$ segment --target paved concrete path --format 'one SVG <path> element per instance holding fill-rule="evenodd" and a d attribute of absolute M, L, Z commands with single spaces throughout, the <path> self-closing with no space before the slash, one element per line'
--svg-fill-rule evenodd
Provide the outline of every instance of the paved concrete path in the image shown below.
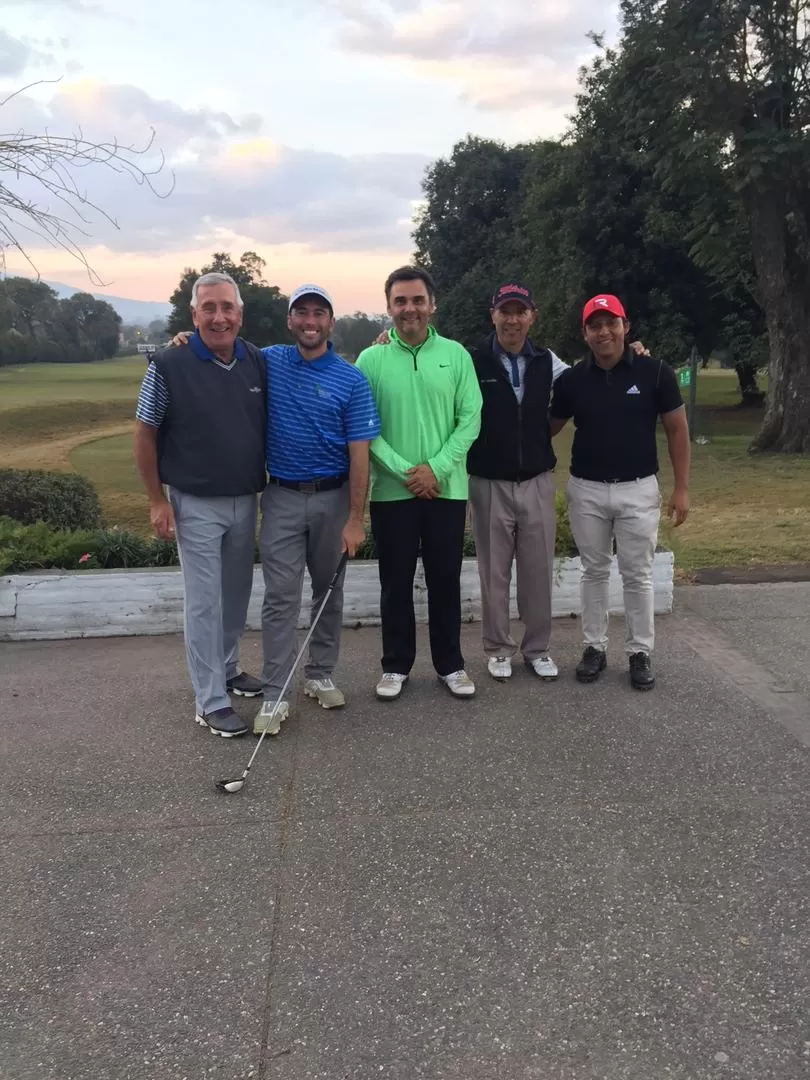
<path fill-rule="evenodd" d="M 478 649 L 479 627 L 465 629 L 468 664 L 480 691 L 469 703 L 453 701 L 421 660 L 401 701 L 383 706 L 372 698 L 380 647 L 377 630 L 347 631 L 340 675 L 351 704 L 339 715 L 306 702 L 262 755 L 244 792 L 231 798 L 214 792 L 214 779 L 242 771 L 254 742 L 219 740 L 195 726 L 177 637 L 0 645 L 0 1079 L 5 1080 L 371 1080 L 703 1080 L 799 1080 L 810 1073 L 810 583 L 679 589 L 676 615 L 659 620 L 658 689 L 648 696 L 629 690 L 620 651 L 622 627 L 614 621 L 610 669 L 596 686 L 579 686 L 572 677 L 579 650 L 577 622 L 556 621 L 553 653 L 563 669 L 558 683 L 542 686 L 522 667 L 507 686 L 488 681 Z M 258 641 L 246 645 L 247 667 L 258 667 Z"/>

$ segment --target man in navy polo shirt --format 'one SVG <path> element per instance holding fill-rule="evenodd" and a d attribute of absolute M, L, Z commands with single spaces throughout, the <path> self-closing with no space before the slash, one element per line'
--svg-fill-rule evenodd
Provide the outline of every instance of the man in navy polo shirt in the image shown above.
<path fill-rule="evenodd" d="M 369 475 L 369 443 L 380 434 L 380 424 L 368 382 L 358 369 L 335 353 L 328 338 L 334 326 L 333 302 L 322 287 L 306 283 L 294 291 L 289 301 L 288 327 L 297 344 L 265 347 L 269 388 L 267 438 L 268 484 L 261 499 L 262 515 L 259 542 L 265 581 L 265 597 L 262 611 L 265 701 L 254 722 L 254 733 L 276 734 L 289 713 L 289 702 L 283 702 L 274 717 L 273 708 L 296 654 L 296 631 L 305 566 L 312 580 L 313 615 L 321 604 L 343 550 L 353 557 L 365 537 L 364 517 Z M 343 577 L 329 599 L 311 640 L 303 690 L 325 708 L 343 707 L 346 699 L 331 678 L 338 660 L 343 606 Z"/>
<path fill-rule="evenodd" d="M 570 524 L 582 563 L 582 623 L 585 649 L 575 674 L 581 682 L 594 682 L 606 665 L 608 617 L 608 586 L 614 537 L 623 588 L 627 630 L 626 645 L 631 685 L 640 691 L 653 688 L 655 681 L 651 658 L 654 644 L 654 601 L 652 571 L 660 514 L 656 428 L 660 416 L 666 436 L 675 481 L 666 512 L 678 527 L 688 516 L 690 444 L 684 407 L 674 374 L 667 364 L 644 355 L 634 355 L 626 340 L 630 326 L 619 298 L 604 293 L 589 300 L 582 311 L 583 334 L 590 351 L 585 359 L 561 375 L 555 384 L 551 409 L 551 430 L 554 435 L 573 417 L 576 429 L 573 443 L 568 490 Z"/>
<path fill-rule="evenodd" d="M 261 693 L 261 682 L 238 669 L 238 650 L 251 592 L 258 492 L 265 486 L 266 381 L 264 360 L 258 350 L 237 336 L 242 323 L 242 300 L 233 278 L 217 272 L 199 277 L 192 289 L 191 312 L 196 331 L 181 348 L 164 349 L 155 354 L 144 377 L 137 406 L 134 445 L 135 460 L 149 498 L 151 523 L 158 538 L 177 540 L 184 583 L 185 640 L 188 668 L 196 695 L 196 721 L 222 737 L 240 736 L 250 730 L 232 709 L 227 692 L 252 697 Z"/>

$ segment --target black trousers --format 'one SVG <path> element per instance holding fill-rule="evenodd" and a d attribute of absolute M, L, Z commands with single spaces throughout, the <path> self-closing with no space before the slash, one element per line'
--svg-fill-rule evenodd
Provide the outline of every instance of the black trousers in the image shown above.
<path fill-rule="evenodd" d="M 460 579 L 467 505 L 465 500 L 410 498 L 391 502 L 371 502 L 370 507 L 371 525 L 377 551 L 381 589 L 381 615 L 383 648 L 382 667 L 385 672 L 409 674 L 416 656 L 416 633 L 413 598 L 413 586 L 417 560 L 421 551 L 428 596 L 429 634 L 432 662 L 440 677 L 464 668 L 460 644 L 461 607 L 460 594 Z"/>

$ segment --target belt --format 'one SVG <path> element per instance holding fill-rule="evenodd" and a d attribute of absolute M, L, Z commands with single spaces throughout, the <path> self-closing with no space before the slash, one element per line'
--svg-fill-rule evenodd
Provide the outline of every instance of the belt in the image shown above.
<path fill-rule="evenodd" d="M 574 478 L 590 482 L 607 484 L 630 483 L 638 482 L 655 476 L 655 474 L 649 474 L 646 476 L 622 477 L 602 479 L 594 479 L 571 474 Z"/>
<path fill-rule="evenodd" d="M 270 476 L 267 483 L 280 487 L 298 491 L 302 493 L 310 494 L 337 489 L 343 486 L 348 478 L 347 473 L 339 476 L 323 477 L 314 478 L 309 480 L 291 480 Z"/>

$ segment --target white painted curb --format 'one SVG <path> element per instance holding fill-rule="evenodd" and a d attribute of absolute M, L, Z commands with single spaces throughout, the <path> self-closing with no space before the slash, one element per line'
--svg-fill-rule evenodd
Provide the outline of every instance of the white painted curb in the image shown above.
<path fill-rule="evenodd" d="M 183 625 L 183 597 L 181 572 L 176 568 L 159 569 L 61 572 L 16 575 L 0 578 L 0 640 L 27 640 L 181 633 Z M 379 625 L 379 580 L 376 560 L 353 562 L 348 569 L 344 593 L 344 626 Z M 556 559 L 552 607 L 555 618 L 580 613 L 580 558 Z M 662 614 L 673 611 L 673 553 L 657 552 L 653 566 L 655 613 Z M 480 620 L 480 591 L 475 558 L 464 559 L 461 578 L 462 618 L 468 622 Z M 263 587 L 260 567 L 256 567 L 247 623 L 248 629 L 259 630 Z M 421 563 L 414 583 L 416 621 L 427 622 L 427 599 Z M 622 590 L 614 556 L 610 582 L 610 609 L 612 614 L 624 614 Z M 308 575 L 305 580 L 299 627 L 308 626 L 311 595 Z M 512 615 L 517 618 L 514 575 L 512 587 Z"/>

